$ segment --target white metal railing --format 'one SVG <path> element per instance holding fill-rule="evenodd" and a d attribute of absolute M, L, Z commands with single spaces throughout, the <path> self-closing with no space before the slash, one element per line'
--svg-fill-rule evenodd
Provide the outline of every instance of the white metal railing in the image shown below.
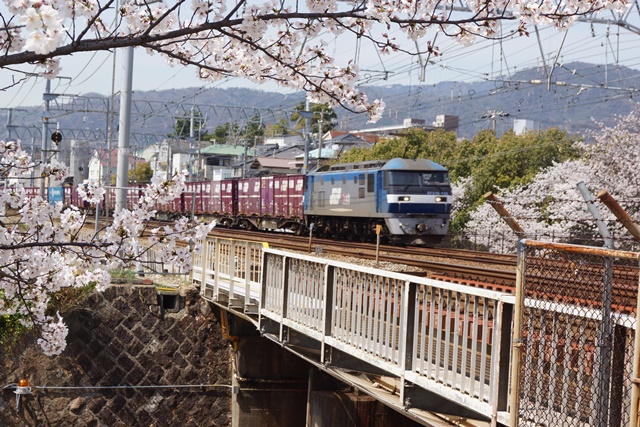
<path fill-rule="evenodd" d="M 399 402 L 409 402 L 412 388 L 418 387 L 440 395 L 481 414 L 496 422 L 508 423 L 507 402 L 510 351 L 511 347 L 510 319 L 515 298 L 508 294 L 359 266 L 332 260 L 266 248 L 259 243 L 209 237 L 203 244 L 204 251 L 193 259 L 193 281 L 199 283 L 203 297 L 234 309 L 242 308 L 246 314 L 257 314 L 255 325 L 263 331 L 265 322 L 272 322 L 296 331 L 319 342 L 322 348 L 319 363 L 328 363 L 326 349 L 337 349 L 357 359 L 381 368 L 400 379 Z"/>
<path fill-rule="evenodd" d="M 594 308 L 581 306 L 594 298 L 585 295 L 587 288 L 580 288 L 576 298 L 560 298 L 556 287 L 559 271 L 565 272 L 570 279 L 589 272 L 592 282 L 609 264 L 600 258 L 612 257 L 617 265 L 631 265 L 625 270 L 601 275 L 604 282 L 613 280 L 616 299 L 624 289 L 624 280 L 637 280 L 636 254 L 562 246 L 539 242 L 526 242 L 532 255 L 519 257 L 517 296 L 364 267 L 312 256 L 265 248 L 261 244 L 223 239 L 207 239 L 204 252 L 195 258 L 193 279 L 200 284 L 204 296 L 233 310 L 243 304 L 244 312 L 257 315 L 252 318 L 260 330 L 283 343 L 290 337 L 289 330 L 314 340 L 320 349 L 317 362 L 327 366 L 333 365 L 332 351 L 336 350 L 384 371 L 398 380 L 399 402 L 408 409 L 417 389 L 429 391 L 489 418 L 493 425 L 529 425 L 533 422 L 554 425 L 604 425 L 607 420 L 613 425 L 635 425 L 638 389 L 637 381 L 639 344 L 635 314 L 602 311 L 598 298 Z M 551 286 L 544 293 L 536 287 Z M 637 298 L 624 304 L 638 305 Z M 611 385 L 602 386 L 604 377 Z M 588 288 L 603 288 L 599 283 Z"/>
<path fill-rule="evenodd" d="M 206 298 L 216 302 L 226 301 L 230 306 L 240 305 L 246 312 L 254 312 L 257 308 L 260 296 L 262 275 L 262 254 L 263 244 L 258 242 L 252 242 L 220 238 L 208 238 L 201 242 L 204 250 L 199 254 L 194 256 L 192 267 L 192 280 L 200 285 L 202 295 Z"/>
<path fill-rule="evenodd" d="M 510 328 L 503 328 L 503 316 L 505 312 L 511 313 L 514 298 L 506 294 L 380 270 L 319 258 L 265 248 L 263 265 L 264 277 L 260 307 L 260 315 L 294 329 L 361 360 L 375 365 L 405 380 L 401 385 L 400 395 L 403 400 L 405 382 L 425 388 L 495 420 L 507 421 L 506 390 L 510 344 Z"/>

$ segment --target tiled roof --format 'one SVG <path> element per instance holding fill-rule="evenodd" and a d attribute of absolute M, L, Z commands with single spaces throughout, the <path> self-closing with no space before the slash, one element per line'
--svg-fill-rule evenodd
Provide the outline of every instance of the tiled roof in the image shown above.
<path fill-rule="evenodd" d="M 219 144 L 213 145 L 199 150 L 199 154 L 212 154 L 210 155 L 218 154 L 239 156 L 245 154 L 245 147 L 241 145 L 235 145 L 237 146 L 229 145 L 224 145 Z M 246 152 L 248 156 L 253 156 L 254 151 L 253 147 L 247 147 Z"/>
<path fill-rule="evenodd" d="M 287 168 L 292 169 L 296 169 L 296 163 L 294 160 L 287 158 L 263 157 L 259 157 L 254 161 L 259 163 L 262 167 L 271 168 L 280 168 L 284 169 Z"/>

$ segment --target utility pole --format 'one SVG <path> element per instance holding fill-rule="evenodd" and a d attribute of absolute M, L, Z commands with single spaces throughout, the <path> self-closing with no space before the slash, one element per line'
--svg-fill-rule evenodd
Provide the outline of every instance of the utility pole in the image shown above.
<path fill-rule="evenodd" d="M 320 112 L 319 130 L 318 143 L 318 152 L 317 157 L 316 168 L 319 168 L 322 157 L 323 137 L 323 129 L 324 111 Z"/>
<path fill-rule="evenodd" d="M 243 140 L 244 151 L 242 169 L 242 176 L 243 180 L 246 176 L 247 162 L 247 158 L 248 146 L 247 148 L 248 141 L 245 137 Z"/>
<path fill-rule="evenodd" d="M 491 192 L 489 192 L 482 196 L 494 209 L 504 221 L 512 230 L 518 237 L 519 239 L 526 238 L 526 233 L 515 219 L 511 215 L 504 206 L 502 202 Z"/>
<path fill-rule="evenodd" d="M 303 168 L 303 173 L 307 173 L 309 169 L 309 160 L 310 138 L 310 125 L 309 127 L 310 116 L 309 114 L 310 110 L 309 101 L 307 97 L 305 105 L 305 114 L 306 112 L 305 119 L 305 146 Z"/>
<path fill-rule="evenodd" d="M 310 137 L 310 121 L 314 114 L 310 110 L 310 104 L 308 99 L 306 99 L 305 107 L 305 111 L 300 112 L 300 114 L 305 120 L 305 136 L 303 168 L 303 174 L 307 173 L 309 169 L 309 159 Z"/>
<path fill-rule="evenodd" d="M 9 108 L 7 112 L 7 122 L 6 127 L 8 131 L 8 138 L 7 138 L 9 141 L 12 140 L 12 119 L 13 109 L 11 108 Z"/>
<path fill-rule="evenodd" d="M 195 113 L 193 105 L 190 111 L 190 120 L 189 143 L 189 161 L 188 165 L 189 177 L 189 181 L 194 181 L 193 172 L 193 163 L 195 159 Z"/>
<path fill-rule="evenodd" d="M 43 99 L 45 103 L 45 111 L 43 119 L 42 144 L 41 145 L 41 172 L 44 172 L 44 165 L 46 162 L 47 142 L 49 113 L 50 109 L 50 100 L 51 80 L 46 78 L 46 87 L 45 92 L 43 95 Z M 44 201 L 45 197 L 45 179 L 42 175 L 44 174 L 41 173 L 39 189 L 39 194 Z"/>
<path fill-rule="evenodd" d="M 130 130 L 131 95 L 132 89 L 133 67 L 134 50 L 132 46 L 126 47 L 126 53 L 124 67 L 124 73 L 123 88 L 121 94 L 119 121 L 118 155 L 116 188 L 116 202 L 115 209 L 117 213 L 126 207 L 128 179 L 128 166 Z"/>

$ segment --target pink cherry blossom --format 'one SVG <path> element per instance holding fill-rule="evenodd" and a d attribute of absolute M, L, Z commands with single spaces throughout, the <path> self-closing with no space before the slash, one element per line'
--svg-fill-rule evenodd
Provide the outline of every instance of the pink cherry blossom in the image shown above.
<path fill-rule="evenodd" d="M 172 264 L 186 271 L 190 269 L 193 243 L 197 239 L 203 239 L 214 225 L 184 218 L 155 231 L 152 239 L 141 239 L 155 213 L 154 208 L 158 203 L 165 203 L 179 197 L 184 187 L 185 171 L 168 180 L 154 179 L 135 206 L 130 209 L 124 209 L 114 215 L 113 222 L 96 233 L 83 229 L 87 215 L 77 207 L 63 207 L 62 203 L 49 203 L 38 196 L 29 198 L 19 179 L 0 190 L 0 208 L 2 215 L 8 219 L 0 225 L 0 267 L 4 273 L 0 280 L 0 289 L 4 297 L 0 300 L 0 315 L 18 315 L 24 326 L 36 328 L 40 334 L 38 342 L 45 354 L 54 355 L 64 351 L 68 330 L 60 315 L 52 316 L 46 314 L 51 294 L 64 288 L 93 285 L 97 291 L 104 291 L 110 284 L 109 269 L 130 267 L 144 264 L 144 253 L 157 249 L 157 261 Z M 0 164 L 11 178 L 39 168 L 20 147 L 20 143 L 0 141 Z M 105 191 L 96 181 L 88 180 L 78 186 L 79 197 L 93 204 L 100 203 Z M 67 167 L 56 161 L 42 166 L 41 173 L 53 182 L 65 179 Z"/>

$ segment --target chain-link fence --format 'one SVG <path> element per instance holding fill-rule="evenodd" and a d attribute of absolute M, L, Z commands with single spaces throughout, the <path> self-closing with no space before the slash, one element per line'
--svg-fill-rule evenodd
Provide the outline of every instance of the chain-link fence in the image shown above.
<path fill-rule="evenodd" d="M 576 426 L 614 427 L 628 426 L 632 416 L 633 389 L 638 282 L 638 254 L 634 253 L 586 247 L 529 241 L 522 241 L 519 250 L 519 307 L 514 333 L 514 341 L 520 344 L 515 354 L 516 370 L 513 380 L 517 382 L 517 421 L 514 425 L 561 427 Z"/>
<path fill-rule="evenodd" d="M 518 237 L 511 231 L 489 230 L 485 233 L 464 231 L 448 234 L 443 242 L 443 246 L 454 248 L 516 254 Z M 569 232 L 565 233 L 547 232 L 533 230 L 527 233 L 527 238 L 534 240 L 542 240 L 550 242 L 594 246 L 603 246 L 603 239 L 596 231 L 588 233 L 584 232 Z M 612 229 L 611 236 L 614 247 L 621 250 L 640 251 L 640 243 L 627 232 L 617 233 Z"/>

